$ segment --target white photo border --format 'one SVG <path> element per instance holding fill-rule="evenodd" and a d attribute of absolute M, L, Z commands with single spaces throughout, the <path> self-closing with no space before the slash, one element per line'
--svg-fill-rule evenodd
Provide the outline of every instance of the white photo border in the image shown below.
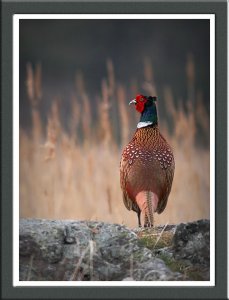
<path fill-rule="evenodd" d="M 13 19 L 13 96 L 13 254 L 13 286 L 18 287 L 49 286 L 58 287 L 62 286 L 66 287 L 101 286 L 139 286 L 143 287 L 164 286 L 179 286 L 183 287 L 194 286 L 200 287 L 215 286 L 215 14 L 14 14 Z M 210 280 L 208 281 L 131 281 L 80 281 L 20 281 L 19 278 L 19 162 L 19 74 L 19 21 L 24 19 L 85 19 L 89 20 L 94 19 L 178 19 L 208 19 L 210 22 Z"/>

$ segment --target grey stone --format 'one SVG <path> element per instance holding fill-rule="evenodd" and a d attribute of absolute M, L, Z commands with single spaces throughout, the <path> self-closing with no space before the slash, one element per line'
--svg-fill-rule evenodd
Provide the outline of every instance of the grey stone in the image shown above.
<path fill-rule="evenodd" d="M 118 224 L 109 224 L 101 222 L 73 221 L 60 221 L 29 219 L 20 219 L 20 267 L 19 272 L 21 280 L 55 281 L 60 280 L 70 281 L 74 280 L 87 281 L 120 281 L 129 279 L 142 281 L 143 280 L 151 281 L 154 280 L 182 280 L 182 275 L 176 272 L 172 272 L 165 264 L 163 260 L 156 258 L 154 254 L 151 250 L 146 248 L 139 242 L 136 234 L 126 227 Z"/>
<path fill-rule="evenodd" d="M 173 237 L 171 245 L 160 249 L 156 248 L 151 249 L 146 248 L 142 242 L 138 238 L 139 229 L 131 230 L 124 226 L 117 224 L 110 224 L 101 222 L 87 221 L 68 221 L 27 219 L 20 219 L 20 235 L 19 239 L 20 259 L 20 264 L 19 268 L 20 280 L 47 281 L 91 281 L 165 281 L 188 280 L 209 280 L 210 248 L 210 224 L 209 220 L 200 220 L 199 221 L 176 225 L 158 226 L 156 232 L 166 231 L 170 231 Z M 166 261 L 174 264 L 174 260 L 179 265 L 181 260 L 185 262 L 184 266 L 192 272 L 192 277 L 173 271 L 165 264 Z M 150 236 L 150 230 L 144 232 Z"/>
<path fill-rule="evenodd" d="M 173 238 L 173 247 L 174 257 L 177 259 L 182 259 L 188 261 L 192 264 L 200 264 L 205 266 L 209 266 L 210 262 L 210 224 L 209 220 L 200 220 L 184 224 L 182 223 L 177 226 L 176 231 Z"/>

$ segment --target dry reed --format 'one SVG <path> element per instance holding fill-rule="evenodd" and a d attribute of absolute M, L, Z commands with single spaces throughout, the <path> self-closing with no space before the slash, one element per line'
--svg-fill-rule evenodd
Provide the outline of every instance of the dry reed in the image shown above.
<path fill-rule="evenodd" d="M 41 84 L 41 69 L 38 68 L 37 76 L 33 76 L 32 66 L 28 64 L 28 77 L 27 81 L 28 97 L 32 109 L 36 102 L 36 113 L 33 117 L 32 130 L 32 139 L 25 130 L 20 130 L 20 217 L 99 220 L 120 223 L 133 227 L 137 225 L 136 213 L 127 211 L 123 204 L 119 180 L 119 164 L 122 148 L 126 144 L 136 128 L 135 112 L 128 104 L 127 94 L 137 91 L 138 83 L 133 80 L 130 87 L 115 83 L 113 62 L 107 61 L 108 78 L 102 81 L 101 97 L 96 96 L 92 98 L 85 92 L 84 81 L 79 74 L 76 81 L 76 93 L 71 101 L 72 113 L 69 117 L 70 131 L 66 131 L 61 121 L 61 103 L 57 98 L 53 101 L 46 125 L 41 123 L 41 117 L 39 111 Z M 192 107 L 193 99 L 189 99 L 185 102 L 185 106 L 174 101 L 171 88 L 166 87 L 160 99 L 164 99 L 164 105 L 166 109 L 165 113 L 172 121 L 172 128 L 164 118 L 160 117 L 160 127 L 162 132 L 174 149 L 176 164 L 174 181 L 167 207 L 163 214 L 155 218 L 156 224 L 175 223 L 189 221 L 201 218 L 209 218 L 210 190 L 209 174 L 210 170 L 210 156 L 208 147 L 200 148 L 196 142 L 199 126 L 203 129 L 202 135 L 209 136 L 209 117 L 200 94 L 197 95 L 197 110 Z M 145 71 L 146 93 L 151 89 L 156 89 L 150 60 L 145 60 Z M 194 92 L 194 59 L 189 57 L 187 68 L 188 87 Z M 113 124 L 119 123 L 121 146 L 114 134 Z M 96 97 L 99 101 L 96 110 L 97 119 L 92 121 L 92 111 L 95 107 Z M 111 109 L 111 105 L 118 105 L 117 111 Z M 42 127 L 46 128 L 46 137 L 43 136 Z M 87 143 L 80 142 L 80 134 Z M 34 141 L 46 141 L 43 145 Z M 34 85 L 34 80 L 38 81 Z"/>
<path fill-rule="evenodd" d="M 117 93 L 118 102 L 120 119 L 121 119 L 121 127 L 120 125 L 121 131 L 121 144 L 123 148 L 128 142 L 129 140 L 129 134 L 130 130 L 128 113 L 127 109 L 126 96 L 124 88 L 122 86 L 118 86 Z"/>

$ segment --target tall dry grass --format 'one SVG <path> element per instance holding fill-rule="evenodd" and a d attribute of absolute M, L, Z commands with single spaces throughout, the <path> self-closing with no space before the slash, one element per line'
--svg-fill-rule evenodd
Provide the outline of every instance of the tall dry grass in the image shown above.
<path fill-rule="evenodd" d="M 139 90 L 136 82 L 132 81 L 129 87 L 116 83 L 113 62 L 109 59 L 107 63 L 108 77 L 102 80 L 100 96 L 90 97 L 85 88 L 82 76 L 78 75 L 76 79 L 76 93 L 71 100 L 71 113 L 69 117 L 69 130 L 66 130 L 61 122 L 61 102 L 54 98 L 50 110 L 47 114 L 47 124 L 42 123 L 38 105 L 43 101 L 41 87 L 41 67 L 37 66 L 34 73 L 31 64 L 27 65 L 27 83 L 28 99 L 31 106 L 32 120 L 32 129 L 30 134 L 24 130 L 20 129 L 20 217 L 100 220 L 104 221 L 122 223 L 132 227 L 137 225 L 136 213 L 127 211 L 123 204 L 119 180 L 119 163 L 123 146 L 128 142 L 135 130 L 138 117 L 133 108 L 128 106 L 128 93 L 133 95 Z M 166 210 L 160 215 L 156 215 L 156 224 L 185 222 L 201 218 L 209 218 L 210 192 L 209 180 L 210 166 L 210 156 L 208 147 L 199 147 L 197 143 L 197 136 L 201 128 L 201 137 L 209 137 L 209 117 L 203 104 L 201 92 L 195 92 L 195 69 L 193 57 L 189 54 L 187 65 L 187 77 L 188 99 L 182 102 L 175 102 L 171 88 L 166 86 L 160 98 L 166 110 L 161 114 L 161 104 L 158 100 L 160 124 L 161 131 L 172 146 L 174 150 L 176 165 L 174 181 Z M 147 94 L 156 94 L 156 88 L 153 76 L 153 71 L 150 60 L 146 58 L 144 62 L 144 81 L 141 85 Z M 92 117 L 94 108 L 96 117 Z"/>

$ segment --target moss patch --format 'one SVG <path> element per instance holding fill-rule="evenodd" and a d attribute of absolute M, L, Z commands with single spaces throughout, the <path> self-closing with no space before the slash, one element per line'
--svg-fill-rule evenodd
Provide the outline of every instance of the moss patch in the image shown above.
<path fill-rule="evenodd" d="M 176 260 L 172 257 L 166 254 L 166 252 L 161 253 L 156 250 L 169 247 L 173 246 L 172 245 L 172 240 L 174 235 L 173 231 L 163 231 L 160 227 L 160 230 L 155 228 L 151 229 L 146 229 L 139 232 L 137 234 L 140 244 L 146 247 L 154 252 L 160 254 L 154 254 L 159 258 L 163 260 L 168 268 L 169 268 L 174 272 L 178 272 L 184 275 L 184 280 L 199 281 L 208 280 L 204 271 L 201 266 L 193 266 L 184 261 Z"/>
<path fill-rule="evenodd" d="M 138 233 L 138 237 L 141 244 L 148 248 L 152 250 L 154 250 L 162 248 L 171 246 L 172 242 L 173 234 L 171 231 L 168 231 L 160 232 L 154 229 L 150 230 L 143 231 Z"/>
<path fill-rule="evenodd" d="M 191 266 L 184 262 L 179 260 L 175 260 L 175 259 L 163 254 L 158 254 L 157 257 L 163 260 L 168 267 L 174 272 L 178 272 L 184 275 L 184 279 L 186 280 L 197 281 L 202 281 L 206 280 L 202 268 L 198 266 Z"/>

